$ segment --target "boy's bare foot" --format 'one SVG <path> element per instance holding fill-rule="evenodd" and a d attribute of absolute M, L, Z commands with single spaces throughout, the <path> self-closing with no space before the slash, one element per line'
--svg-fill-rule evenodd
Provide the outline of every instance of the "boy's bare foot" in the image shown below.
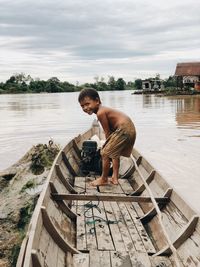
<path fill-rule="evenodd" d="M 100 178 L 97 179 L 91 182 L 90 181 L 90 185 L 95 186 L 107 185 L 108 184 L 108 180 L 106 180 L 100 177 Z"/>
<path fill-rule="evenodd" d="M 113 185 L 118 185 L 118 179 L 114 177 L 112 177 L 111 182 Z"/>

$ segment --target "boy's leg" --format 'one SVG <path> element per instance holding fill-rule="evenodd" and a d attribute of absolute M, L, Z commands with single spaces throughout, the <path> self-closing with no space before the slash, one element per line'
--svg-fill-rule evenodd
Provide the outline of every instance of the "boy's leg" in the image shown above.
<path fill-rule="evenodd" d="M 118 184 L 119 172 L 119 166 L 120 162 L 119 158 L 114 158 L 116 159 L 112 159 L 113 169 L 112 179 L 111 182 L 116 185 Z"/>
<path fill-rule="evenodd" d="M 100 185 L 104 185 L 108 184 L 108 178 L 110 166 L 110 159 L 108 157 L 104 156 L 102 156 L 102 173 L 101 177 L 90 183 L 91 185 L 95 186 Z"/>

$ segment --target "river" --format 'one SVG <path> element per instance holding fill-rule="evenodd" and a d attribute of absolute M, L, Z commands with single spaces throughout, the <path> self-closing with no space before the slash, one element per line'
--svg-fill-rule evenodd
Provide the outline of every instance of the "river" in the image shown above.
<path fill-rule="evenodd" d="M 123 111 L 128 114 L 134 121 L 137 131 L 137 138 L 135 146 L 153 165 L 163 176 L 176 191 L 196 210 L 200 213 L 200 108 L 200 96 L 187 96 L 161 97 L 153 95 L 132 95 L 130 91 L 115 91 L 113 92 L 100 92 L 103 104 Z M 57 94 L 32 94 L 0 95 L 0 170 L 5 169 L 15 162 L 33 145 L 46 142 L 51 139 L 62 146 L 70 139 L 89 128 L 96 115 L 89 116 L 83 113 L 77 101 L 78 93 L 59 93 Z"/>

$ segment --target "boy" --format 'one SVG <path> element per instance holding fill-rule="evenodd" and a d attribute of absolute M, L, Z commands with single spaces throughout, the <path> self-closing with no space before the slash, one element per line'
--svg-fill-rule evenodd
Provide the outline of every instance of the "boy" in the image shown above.
<path fill-rule="evenodd" d="M 102 105 L 98 92 L 92 88 L 86 88 L 81 91 L 79 95 L 78 100 L 84 112 L 88 113 L 90 115 L 94 113 L 96 114 L 98 119 L 101 124 L 105 134 L 106 141 L 101 150 L 102 162 L 102 174 L 100 178 L 99 178 L 90 184 L 94 186 L 100 185 L 104 185 L 108 184 L 108 177 L 110 165 L 110 159 L 112 159 L 113 168 L 113 172 L 111 182 L 112 184 L 116 185 L 118 184 L 119 168 L 119 160 L 120 156 L 129 157 L 131 153 L 136 137 L 136 133 L 134 125 L 130 118 L 125 114 L 119 111 Z"/>

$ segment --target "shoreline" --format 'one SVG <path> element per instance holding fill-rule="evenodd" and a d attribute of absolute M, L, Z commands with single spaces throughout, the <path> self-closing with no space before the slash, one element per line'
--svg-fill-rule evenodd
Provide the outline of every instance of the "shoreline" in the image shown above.
<path fill-rule="evenodd" d="M 57 145 L 43 144 L 39 144 L 34 146 L 20 159 L 14 164 L 0 173 L 0 200 L 1 204 L 0 209 L 0 234 L 1 238 L 0 243 L 0 266 L 5 267 L 15 267 L 22 240 L 27 230 L 28 225 L 38 199 L 51 167 L 56 156 L 59 151 L 59 147 Z"/>

